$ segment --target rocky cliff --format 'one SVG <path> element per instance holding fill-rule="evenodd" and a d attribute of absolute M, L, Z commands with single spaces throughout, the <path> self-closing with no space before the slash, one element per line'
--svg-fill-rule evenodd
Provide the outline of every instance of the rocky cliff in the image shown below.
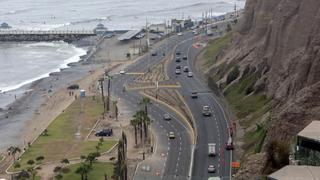
<path fill-rule="evenodd" d="M 254 94 L 256 89 L 265 94 L 272 100 L 271 111 L 269 108 L 270 117 L 266 124 L 267 133 L 263 143 L 264 147 L 270 142 L 275 139 L 281 141 L 290 142 L 294 136 L 308 124 L 311 120 L 320 119 L 320 0 L 247 0 L 244 15 L 235 28 L 233 34 L 233 39 L 228 48 L 221 53 L 217 61 L 213 66 L 210 75 L 219 77 L 218 82 L 225 92 L 233 85 L 240 82 L 246 74 L 251 71 L 257 75 L 250 89 L 246 91 L 245 96 L 249 97 Z M 238 75 L 233 78 L 228 78 L 233 70 L 234 65 L 239 69 Z"/>

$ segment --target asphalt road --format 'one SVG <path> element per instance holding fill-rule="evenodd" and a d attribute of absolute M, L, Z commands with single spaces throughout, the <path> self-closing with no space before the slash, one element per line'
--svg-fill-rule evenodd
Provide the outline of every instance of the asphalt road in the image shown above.
<path fill-rule="evenodd" d="M 168 72 L 170 78 L 175 79 L 181 83 L 182 87 L 180 90 L 184 97 L 195 118 L 198 135 L 194 156 L 193 173 L 192 179 L 197 180 L 206 180 L 210 177 L 218 176 L 224 179 L 230 179 L 230 167 L 231 151 L 225 151 L 225 143 L 227 142 L 229 135 L 227 119 L 224 114 L 223 110 L 216 100 L 208 86 L 197 77 L 199 77 L 195 71 L 194 62 L 198 53 L 199 55 L 200 49 L 193 48 L 194 38 L 183 43 L 177 47 L 177 51 L 181 52 L 180 57 L 187 55 L 189 60 L 181 60 L 180 64 L 173 60 L 170 64 Z M 194 75 L 193 77 L 187 77 L 187 73 L 183 72 L 179 75 L 175 75 L 175 69 L 179 64 L 182 68 L 187 65 L 190 68 Z M 217 157 L 208 157 L 208 143 L 216 143 Z M 213 111 L 212 116 L 208 117 L 204 117 L 202 114 L 202 107 L 206 105 L 210 106 Z M 208 173 L 207 169 L 209 165 L 214 165 L 216 168 L 216 173 Z M 192 91 L 197 91 L 199 97 L 196 99 L 192 99 L 190 95 Z M 188 37 L 184 38 L 188 40 Z"/>
<path fill-rule="evenodd" d="M 157 179 L 171 180 L 175 179 L 180 180 L 186 180 L 188 176 L 191 158 L 191 146 L 192 146 L 190 134 L 190 130 L 182 123 L 183 121 L 176 115 L 168 109 L 152 101 L 152 105 L 149 106 L 149 113 L 154 122 L 151 125 L 151 129 L 155 137 L 156 144 L 155 151 L 152 156 L 139 164 L 136 171 L 134 179 L 139 180 L 147 179 L 150 180 L 159 180 Z M 173 51 L 174 47 L 184 39 L 183 37 L 175 36 L 170 38 L 163 44 L 150 52 L 156 51 L 159 55 L 155 56 L 151 56 L 150 53 L 144 55 L 141 59 L 124 69 L 127 73 L 123 75 L 114 73 L 111 86 L 112 96 L 119 101 L 123 101 L 130 106 L 133 111 L 139 110 L 139 106 L 138 103 L 142 98 L 138 91 L 130 91 L 122 92 L 124 84 L 131 83 L 134 81 L 135 75 L 130 75 L 130 73 L 145 72 L 154 65 L 161 62 L 164 58 L 162 55 L 164 51 L 168 57 Z M 163 113 L 169 113 L 173 119 L 169 121 L 163 120 Z M 168 132 L 174 132 L 175 136 L 175 139 L 168 139 Z"/>

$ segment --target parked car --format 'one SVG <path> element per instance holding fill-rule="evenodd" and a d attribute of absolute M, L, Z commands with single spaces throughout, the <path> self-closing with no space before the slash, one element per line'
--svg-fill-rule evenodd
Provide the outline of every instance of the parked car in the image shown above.
<path fill-rule="evenodd" d="M 176 55 L 181 55 L 181 53 L 178 49 L 176 52 Z"/>
<path fill-rule="evenodd" d="M 181 69 L 176 69 L 175 72 L 175 74 L 181 74 Z"/>
<path fill-rule="evenodd" d="M 179 36 L 180 36 L 184 35 L 181 33 L 176 34 Z"/>
<path fill-rule="evenodd" d="M 175 62 L 181 62 L 181 58 L 180 57 L 176 57 Z"/>
<path fill-rule="evenodd" d="M 183 60 L 187 60 L 188 59 L 186 55 L 184 57 L 183 55 Z"/>
<path fill-rule="evenodd" d="M 74 85 L 70 85 L 67 89 L 72 90 L 79 89 L 79 85 L 77 84 L 72 84 Z"/>
<path fill-rule="evenodd" d="M 171 120 L 171 116 L 168 114 L 164 114 L 163 119 L 168 121 Z"/>
<path fill-rule="evenodd" d="M 124 70 L 120 70 L 119 74 L 120 73 L 121 74 L 125 74 L 126 72 Z"/>
<path fill-rule="evenodd" d="M 100 131 L 99 130 L 96 134 L 95 132 L 95 136 L 100 136 L 98 137 L 105 136 L 112 136 L 113 134 L 113 130 L 111 129 L 104 129 Z"/>
<path fill-rule="evenodd" d="M 153 52 L 151 55 L 153 56 L 157 56 L 157 52 Z"/>
<path fill-rule="evenodd" d="M 193 73 L 189 71 L 187 76 L 189 77 L 193 77 Z"/>

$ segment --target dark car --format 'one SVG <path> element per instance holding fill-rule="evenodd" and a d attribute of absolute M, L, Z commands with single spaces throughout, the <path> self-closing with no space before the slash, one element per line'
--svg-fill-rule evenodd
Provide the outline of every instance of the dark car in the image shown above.
<path fill-rule="evenodd" d="M 153 56 L 157 56 L 157 52 L 153 52 L 151 55 Z"/>
<path fill-rule="evenodd" d="M 176 51 L 176 55 L 181 55 L 181 52 L 180 51 Z"/>
<path fill-rule="evenodd" d="M 100 136 L 98 137 L 105 136 L 112 136 L 113 134 L 113 130 L 111 129 L 104 129 L 100 131 L 96 133 L 95 132 L 95 136 Z"/>
<path fill-rule="evenodd" d="M 181 62 L 181 58 L 180 57 L 176 57 L 175 62 Z"/>
<path fill-rule="evenodd" d="M 185 72 L 189 72 L 189 70 L 188 66 L 184 66 L 183 71 Z"/>
<path fill-rule="evenodd" d="M 187 60 L 188 59 L 187 56 L 183 56 L 183 60 Z"/>
<path fill-rule="evenodd" d="M 198 93 L 196 92 L 192 92 L 191 94 L 191 98 L 195 98 L 193 99 L 198 98 Z"/>
<path fill-rule="evenodd" d="M 179 65 L 175 67 L 177 68 L 175 69 L 181 69 L 181 66 Z"/>

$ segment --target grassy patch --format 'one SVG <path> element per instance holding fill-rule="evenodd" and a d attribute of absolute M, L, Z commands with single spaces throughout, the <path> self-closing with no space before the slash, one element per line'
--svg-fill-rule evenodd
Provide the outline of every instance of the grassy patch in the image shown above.
<path fill-rule="evenodd" d="M 96 121 L 101 115 L 103 111 L 103 107 L 101 101 L 98 99 L 94 100 L 88 96 L 87 98 L 79 99 L 75 101 L 63 112 L 51 123 L 47 129 L 49 134 L 46 136 L 43 135 L 38 137 L 38 138 L 26 152 L 22 156 L 20 161 L 21 167 L 20 169 L 11 169 L 14 170 L 19 170 L 26 167 L 26 162 L 31 159 L 35 160 L 40 155 L 45 157 L 44 162 L 59 161 L 64 158 L 74 158 L 79 157 L 93 151 L 95 151 L 96 141 L 84 141 L 85 138 L 89 133 Z M 106 151 L 116 143 L 116 141 L 105 141 L 100 151 L 102 152 Z"/>
<path fill-rule="evenodd" d="M 89 173 L 88 178 L 90 180 L 104 180 L 104 176 L 106 172 L 108 179 L 111 179 L 111 176 L 113 176 L 114 167 L 113 163 L 109 162 L 97 162 L 93 164 L 92 168 L 93 170 Z M 68 166 L 70 168 L 70 172 L 66 174 L 63 174 L 63 179 L 61 180 L 72 180 L 81 179 L 81 177 L 80 175 L 75 173 L 76 169 L 81 165 L 79 164 L 76 164 Z"/>
<path fill-rule="evenodd" d="M 269 98 L 265 95 L 261 93 L 249 95 L 250 96 L 246 95 L 248 88 L 251 88 L 258 78 L 254 73 L 253 75 L 249 76 L 246 78 L 241 80 L 237 83 L 229 87 L 225 93 L 225 95 L 227 99 L 230 104 L 234 109 L 236 113 L 239 118 L 243 118 L 250 114 L 255 112 L 259 110 L 269 103 L 270 102 L 270 98 Z"/>
<path fill-rule="evenodd" d="M 209 44 L 207 48 L 205 54 L 204 52 L 205 63 L 204 65 L 206 66 L 214 64 L 216 60 L 216 58 L 223 48 L 225 48 L 227 44 L 231 41 L 232 35 L 232 33 L 227 33 L 226 35 L 222 36 L 222 37 L 215 40 L 210 43 Z"/>
<path fill-rule="evenodd" d="M 253 153 L 259 153 L 261 150 L 264 140 L 266 136 L 267 131 L 266 130 L 263 126 L 259 125 L 257 125 L 257 127 L 256 131 L 252 132 L 250 132 L 246 133 L 245 138 L 246 146 L 247 151 Z"/>

